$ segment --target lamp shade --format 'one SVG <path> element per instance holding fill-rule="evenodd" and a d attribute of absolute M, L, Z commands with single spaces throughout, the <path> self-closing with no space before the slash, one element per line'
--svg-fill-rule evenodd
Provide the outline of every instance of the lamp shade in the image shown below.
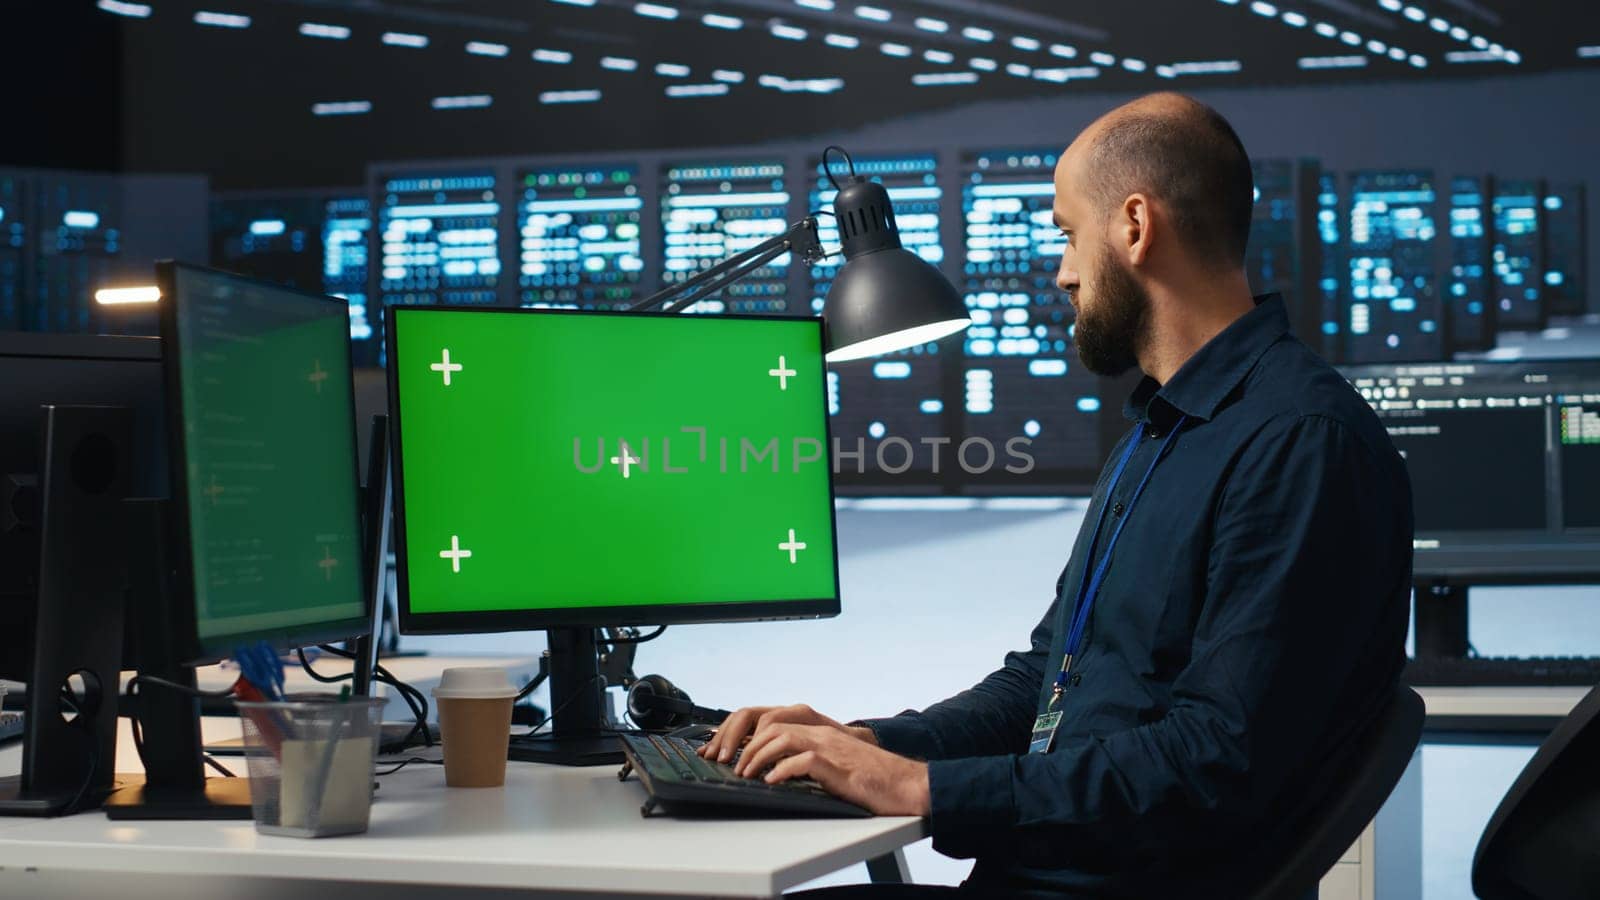
<path fill-rule="evenodd" d="M 879 355 L 934 341 L 966 329 L 972 322 L 961 296 L 939 270 L 902 246 L 887 190 L 881 184 L 853 176 L 839 192 L 834 206 L 846 260 L 830 287 L 823 309 L 829 336 L 827 362 L 839 362 Z"/>

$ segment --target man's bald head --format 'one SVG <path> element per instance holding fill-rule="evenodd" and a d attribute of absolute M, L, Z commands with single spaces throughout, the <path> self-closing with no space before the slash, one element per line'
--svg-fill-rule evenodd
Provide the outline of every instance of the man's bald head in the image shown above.
<path fill-rule="evenodd" d="M 1231 125 L 1214 109 L 1178 93 L 1151 94 L 1112 110 L 1090 126 L 1075 143 L 1074 152 L 1082 152 L 1081 180 L 1097 209 L 1109 214 L 1133 193 L 1145 193 L 1168 209 L 1177 238 L 1199 259 L 1211 259 L 1228 268 L 1243 265 L 1251 220 L 1254 186 L 1248 155 Z"/>

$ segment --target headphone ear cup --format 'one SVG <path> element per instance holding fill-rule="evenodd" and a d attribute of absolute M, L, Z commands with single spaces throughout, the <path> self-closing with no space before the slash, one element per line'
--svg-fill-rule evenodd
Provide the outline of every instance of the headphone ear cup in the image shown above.
<path fill-rule="evenodd" d="M 641 677 L 629 689 L 627 703 L 629 714 L 639 727 L 646 730 L 669 730 L 691 723 L 693 706 L 687 695 L 664 677 L 652 674 Z"/>

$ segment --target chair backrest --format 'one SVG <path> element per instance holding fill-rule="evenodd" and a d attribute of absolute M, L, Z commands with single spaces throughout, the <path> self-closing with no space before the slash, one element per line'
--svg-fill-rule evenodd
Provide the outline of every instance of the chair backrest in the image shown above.
<path fill-rule="evenodd" d="M 1472 868 L 1473 891 L 1485 900 L 1588 900 L 1600 894 L 1600 687 L 1590 691 L 1545 740 L 1503 798 L 1479 841 Z"/>
<path fill-rule="evenodd" d="M 1424 703 L 1415 691 L 1401 683 L 1369 733 L 1350 768 L 1329 793 L 1326 806 L 1314 814 L 1301 833 L 1287 840 L 1288 852 L 1268 871 L 1264 880 L 1248 896 L 1254 900 L 1296 900 L 1314 892 L 1322 878 L 1362 834 L 1401 779 L 1419 743 L 1424 720 Z"/>

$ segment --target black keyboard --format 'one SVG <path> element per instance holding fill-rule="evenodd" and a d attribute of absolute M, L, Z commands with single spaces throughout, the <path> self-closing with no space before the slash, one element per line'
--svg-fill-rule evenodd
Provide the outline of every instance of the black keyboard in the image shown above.
<path fill-rule="evenodd" d="M 639 776 L 650 797 L 643 810 L 647 816 L 657 809 L 672 815 L 730 814 L 823 817 L 870 817 L 870 811 L 830 795 L 814 782 L 803 778 L 771 786 L 762 780 L 735 776 L 732 766 L 702 759 L 696 751 L 701 744 L 670 736 L 642 734 L 621 737 L 627 764 Z M 625 767 L 619 777 L 625 777 L 630 768 Z"/>
<path fill-rule="evenodd" d="M 25 714 L 21 712 L 2 712 L 0 716 L 0 745 L 21 739 L 24 735 L 25 728 L 24 721 Z"/>
<path fill-rule="evenodd" d="M 1592 687 L 1600 683 L 1600 657 L 1469 657 L 1465 658 L 1431 658 L 1413 659 L 1406 665 L 1405 676 L 1406 683 L 1417 686 L 1573 686 Z"/>

